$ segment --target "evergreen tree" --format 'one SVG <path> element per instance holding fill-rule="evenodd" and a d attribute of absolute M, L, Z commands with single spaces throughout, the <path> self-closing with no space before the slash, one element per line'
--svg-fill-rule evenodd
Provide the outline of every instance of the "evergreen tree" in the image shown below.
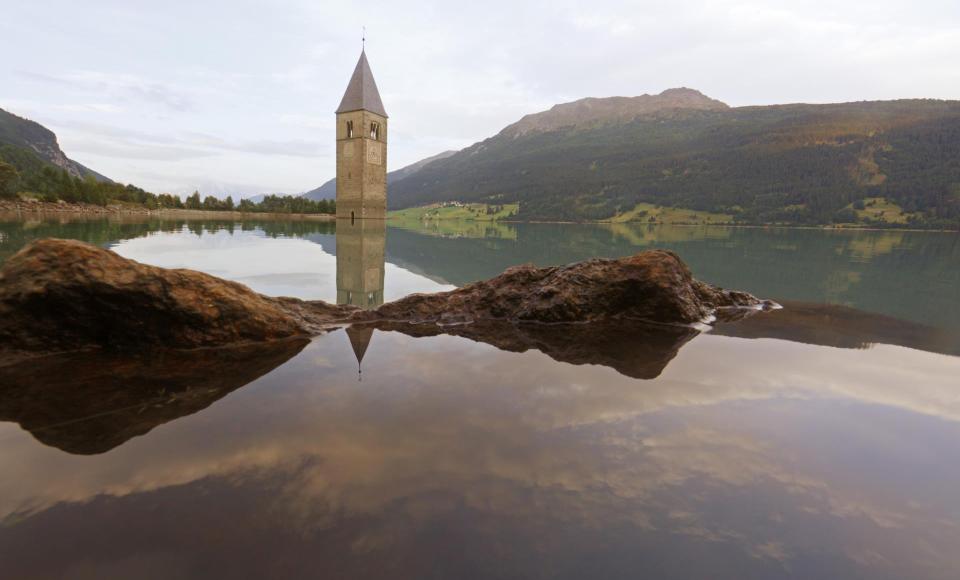
<path fill-rule="evenodd" d="M 187 198 L 185 205 L 187 209 L 202 209 L 202 205 L 200 196 L 199 191 L 195 190 L 192 195 Z"/>
<path fill-rule="evenodd" d="M 18 172 L 14 166 L 4 162 L 0 161 L 0 198 L 9 197 L 15 197 L 20 176 Z"/>

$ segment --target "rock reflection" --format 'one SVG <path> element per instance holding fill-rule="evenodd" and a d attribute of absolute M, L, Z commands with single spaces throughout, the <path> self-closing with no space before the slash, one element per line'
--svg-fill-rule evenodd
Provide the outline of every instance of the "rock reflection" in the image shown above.
<path fill-rule="evenodd" d="M 0 480 L 1 554 L 13 554 L 10 577 L 176 577 L 275 577 L 758 578 L 953 578 L 958 565 L 957 492 L 958 465 L 948 460 L 958 434 L 958 407 L 952 383 L 960 359 L 895 347 L 855 350 L 704 335 L 692 340 L 659 379 L 640 383 L 603 367 L 562 365 L 537 352 L 511 353 L 453 337 L 413 338 L 397 332 L 383 333 L 367 356 L 371 380 L 357 389 L 351 365 L 334 363 L 352 355 L 346 339 L 338 331 L 316 341 L 256 388 L 242 391 L 204 412 L 204 421 L 179 421 L 111 454 L 81 458 L 37 453 L 29 441 L 11 441 L 0 453 L 0 466 L 17 466 L 17 482 Z M 921 407 L 949 413 L 933 416 L 915 411 Z M 904 375 L 915 379 L 913 389 L 902 389 Z"/>
<path fill-rule="evenodd" d="M 482 321 L 464 325 L 447 326 L 386 322 L 369 325 L 354 325 L 348 332 L 365 332 L 368 338 L 373 328 L 383 331 L 393 331 L 415 337 L 446 335 L 458 336 L 485 343 L 510 352 L 537 350 L 558 361 L 578 365 L 591 364 L 609 367 L 628 377 L 651 380 L 659 376 L 684 345 L 701 333 L 699 329 L 622 320 L 598 323 L 557 325 L 521 324 L 505 321 Z M 770 338 L 815 345 L 861 349 L 877 344 L 887 344 L 942 354 L 960 355 L 960 343 L 956 335 L 916 323 L 842 306 L 787 302 L 781 310 L 761 312 L 746 310 L 728 312 L 709 332 L 720 335 L 747 338 Z"/>
<path fill-rule="evenodd" d="M 234 347 L 180 351 L 172 350 L 140 355 L 126 353 L 92 352 L 56 355 L 0 367 L 0 421 L 15 421 L 42 443 L 70 453 L 86 455 L 104 453 L 164 423 L 198 412 L 224 396 L 264 375 L 299 353 L 309 341 L 301 338 Z"/>
<path fill-rule="evenodd" d="M 465 325 L 447 326 L 385 322 L 374 325 L 379 330 L 399 332 L 414 337 L 434 336 L 444 334 L 462 337 L 492 345 L 507 352 L 521 352 L 537 350 L 558 361 L 577 365 L 590 364 L 607 366 L 626 376 L 641 379 L 652 379 L 658 377 L 684 344 L 700 333 L 691 327 L 647 324 L 642 322 L 621 320 L 600 323 L 548 325 L 540 324 L 519 324 L 506 321 L 480 321 Z"/>
<path fill-rule="evenodd" d="M 943 354 L 960 355 L 960 337 L 954 332 L 840 305 L 820 304 L 786 301 L 783 309 L 767 312 L 760 316 L 749 316 L 740 320 L 718 323 L 713 330 L 715 334 L 746 338 L 772 338 L 804 343 L 842 348 L 867 348 L 874 344 L 886 344 Z"/>
<path fill-rule="evenodd" d="M 42 443 L 75 454 L 96 454 L 105 452 L 164 423 L 198 412 L 222 397 L 278 367 L 298 353 L 308 341 L 291 340 L 228 348 L 160 352 L 137 356 L 102 352 L 58 355 L 0 367 L 0 421 L 15 421 Z M 577 365 L 598 365 L 608 367 L 629 378 L 656 379 L 678 354 L 701 331 L 687 327 L 648 324 L 630 321 L 574 325 L 518 324 L 496 320 L 456 326 L 383 322 L 350 326 L 344 330 L 358 365 L 365 359 L 375 329 L 415 337 L 450 335 L 485 343 L 507 352 L 539 351 L 556 361 Z M 787 303 L 785 309 L 716 325 L 711 334 L 745 338 L 772 338 L 815 345 L 862 349 L 874 344 L 888 344 L 955 356 L 960 353 L 956 339 L 946 333 L 913 323 L 839 306 Z"/>
<path fill-rule="evenodd" d="M 485 343 L 510 352 L 537 350 L 558 361 L 577 365 L 592 364 L 610 367 L 628 377 L 646 379 L 657 378 L 683 346 L 700 333 L 699 329 L 621 321 L 600 324 L 548 326 L 507 322 L 486 321 L 458 326 L 419 325 L 387 322 L 352 326 L 346 331 L 359 365 L 366 353 L 375 330 L 399 332 L 414 337 L 445 335 L 458 336 Z M 716 334 L 746 338 L 772 338 L 842 348 L 866 348 L 874 344 L 888 344 L 945 354 L 960 355 L 960 338 L 954 333 L 913 322 L 844 306 L 791 301 L 784 303 L 785 309 L 759 314 L 748 310 L 719 322 L 709 331 Z M 354 224 L 340 223 L 337 232 L 337 302 L 371 309 L 382 305 L 386 238 L 383 222 L 367 223 L 362 220 Z M 418 257 L 440 258 L 420 251 Z M 721 228 L 722 235 L 728 236 L 730 231 Z"/>

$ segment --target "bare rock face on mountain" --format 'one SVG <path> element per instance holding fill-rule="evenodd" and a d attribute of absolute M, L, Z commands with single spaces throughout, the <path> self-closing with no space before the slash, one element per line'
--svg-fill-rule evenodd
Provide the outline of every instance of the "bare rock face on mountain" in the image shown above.
<path fill-rule="evenodd" d="M 40 124 L 0 109 L 0 145 L 5 144 L 26 149 L 35 154 L 42 160 L 66 171 L 70 176 L 82 178 L 88 176 L 92 176 L 99 181 L 109 181 L 109 179 L 73 160 L 69 159 L 61 149 L 54 133 Z"/>
<path fill-rule="evenodd" d="M 47 239 L 31 243 L 7 261 L 0 271 L 0 350 L 9 353 L 54 352 L 96 347 L 115 349 L 170 348 L 184 349 L 247 343 L 322 333 L 330 324 L 384 320 L 445 325 L 500 320 L 530 323 L 581 323 L 615 320 L 636 320 L 673 324 L 695 323 L 725 308 L 763 305 L 761 301 L 746 293 L 723 290 L 695 280 L 677 254 L 656 249 L 621 259 L 596 259 L 558 267 L 517 266 L 494 278 L 444 293 L 412 295 L 370 311 L 323 302 L 263 296 L 240 284 L 190 270 L 171 270 L 145 265 L 121 257 L 111 251 L 77 241 Z"/>
<path fill-rule="evenodd" d="M 535 132 L 545 132 L 567 127 L 583 127 L 606 123 L 621 123 L 628 122 L 640 117 L 656 117 L 669 118 L 685 111 L 709 111 L 724 110 L 729 108 L 725 103 L 708 97 L 696 90 L 687 88 L 676 88 L 666 90 L 656 95 L 644 95 L 629 97 L 586 98 L 571 102 L 559 104 L 546 111 L 525 116 L 519 121 L 505 128 L 500 134 L 511 136 L 518 136 Z"/>

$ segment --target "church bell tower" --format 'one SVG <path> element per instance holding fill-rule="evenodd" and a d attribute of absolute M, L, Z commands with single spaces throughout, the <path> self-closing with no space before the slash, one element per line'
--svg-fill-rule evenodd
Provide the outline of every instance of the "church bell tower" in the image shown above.
<path fill-rule="evenodd" d="M 366 56 L 363 50 L 341 102 L 336 111 L 336 208 L 337 218 L 353 220 L 364 219 L 386 219 L 387 116 Z"/>

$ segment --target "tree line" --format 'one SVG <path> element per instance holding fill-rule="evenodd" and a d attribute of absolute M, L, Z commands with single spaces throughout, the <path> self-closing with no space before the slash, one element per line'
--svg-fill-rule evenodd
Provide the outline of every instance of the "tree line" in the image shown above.
<path fill-rule="evenodd" d="M 155 194 L 133 185 L 98 180 L 91 175 L 80 177 L 71 175 L 65 170 L 47 163 L 28 150 L 10 145 L 2 145 L 0 149 L 0 198 L 15 199 L 22 193 L 30 195 L 47 202 L 85 203 L 102 206 L 112 203 L 126 203 L 140 205 L 148 209 L 188 209 L 218 211 L 239 211 L 257 213 L 335 214 L 335 200 L 313 200 L 301 197 L 290 197 L 275 195 L 266 195 L 258 204 L 246 199 L 235 202 L 231 195 L 222 200 L 210 195 L 203 197 L 196 190 L 184 200 L 180 196 L 166 193 Z"/>

